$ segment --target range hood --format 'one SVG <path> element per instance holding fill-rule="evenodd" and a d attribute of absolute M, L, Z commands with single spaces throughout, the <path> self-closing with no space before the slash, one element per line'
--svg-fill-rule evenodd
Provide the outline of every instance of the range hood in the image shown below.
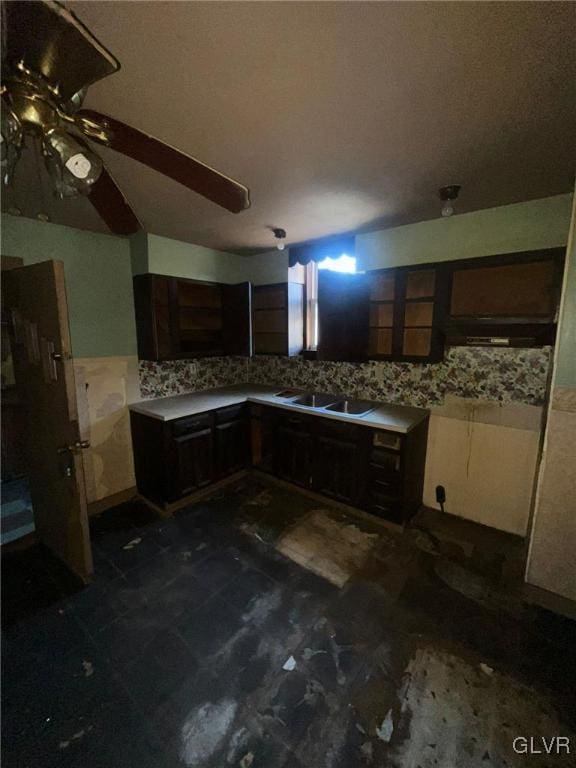
<path fill-rule="evenodd" d="M 515 347 L 540 347 L 554 344 L 556 332 L 556 324 L 548 321 L 544 322 L 519 320 L 504 322 L 500 319 L 496 320 L 476 318 L 463 321 L 452 320 L 447 322 L 444 329 L 446 344 L 453 346 Z"/>

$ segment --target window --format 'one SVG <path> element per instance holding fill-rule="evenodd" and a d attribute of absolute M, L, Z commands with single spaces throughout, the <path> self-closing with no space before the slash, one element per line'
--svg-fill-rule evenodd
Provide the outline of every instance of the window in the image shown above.
<path fill-rule="evenodd" d="M 352 274 L 356 273 L 356 257 L 344 254 L 334 258 L 326 257 L 321 262 L 310 261 L 305 268 L 306 310 L 306 349 L 310 351 L 316 351 L 318 342 L 318 270 L 328 270 Z"/>
<path fill-rule="evenodd" d="M 330 258 L 328 257 L 318 263 L 317 266 L 319 270 L 323 269 L 345 273 L 356 273 L 356 257 L 349 256 L 343 253 L 339 258 Z"/>

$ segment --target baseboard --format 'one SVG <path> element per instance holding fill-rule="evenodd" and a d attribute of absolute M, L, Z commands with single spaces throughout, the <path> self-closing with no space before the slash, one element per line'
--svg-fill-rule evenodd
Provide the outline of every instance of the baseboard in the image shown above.
<path fill-rule="evenodd" d="M 284 480 L 255 468 L 249 471 L 254 476 L 262 480 L 295 492 L 300 493 L 318 502 L 319 505 L 329 505 L 337 508 L 369 523 L 376 526 L 399 533 L 403 531 L 405 526 L 385 520 L 358 508 L 320 494 L 308 489 Z"/>
<path fill-rule="evenodd" d="M 174 502 L 160 505 L 137 493 L 138 498 L 158 514 L 163 517 L 172 517 L 175 512 L 213 494 L 217 490 L 241 479 L 247 475 L 249 470 L 244 469 L 208 485 L 204 488 L 194 492 Z"/>
<path fill-rule="evenodd" d="M 108 509 L 131 500 L 138 495 L 137 488 L 134 486 L 92 502 L 89 502 L 87 506 L 89 516 L 100 514 Z"/>
<path fill-rule="evenodd" d="M 525 601 L 539 606 L 545 609 L 564 616 L 575 621 L 576 621 L 576 603 L 569 599 L 546 590 L 531 584 L 525 583 L 523 586 L 523 597 Z"/>

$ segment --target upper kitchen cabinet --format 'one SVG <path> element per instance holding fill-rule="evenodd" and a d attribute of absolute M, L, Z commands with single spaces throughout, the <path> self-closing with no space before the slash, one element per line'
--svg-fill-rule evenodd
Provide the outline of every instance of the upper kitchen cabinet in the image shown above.
<path fill-rule="evenodd" d="M 254 354 L 293 356 L 302 353 L 304 345 L 304 285 L 297 283 L 290 282 L 255 286 L 253 290 L 253 348 Z"/>
<path fill-rule="evenodd" d="M 318 276 L 318 335 L 317 358 L 321 360 L 348 361 L 361 361 L 366 359 L 368 350 L 368 340 L 370 317 L 370 285 L 366 274 L 348 274 L 321 270 Z"/>
<path fill-rule="evenodd" d="M 527 346 L 552 343 L 554 338 L 563 268 L 564 249 L 549 249 L 519 254 L 509 254 L 455 262 L 450 270 L 449 304 L 446 325 L 448 340 L 453 343 L 489 343 L 510 346 Z"/>
<path fill-rule="evenodd" d="M 443 350 L 442 345 L 441 322 L 444 316 L 445 294 L 445 275 L 443 269 L 436 265 L 422 265 L 417 267 L 382 270 L 369 273 L 370 297 L 369 358 L 375 359 L 420 362 L 434 362 L 441 359 Z"/>
<path fill-rule="evenodd" d="M 399 303 L 399 314 L 396 339 L 397 359 L 405 361 L 422 362 L 437 362 L 443 358 L 443 339 L 441 324 L 444 318 L 445 298 L 445 273 L 441 266 L 424 265 L 419 267 L 406 269 L 399 272 L 398 286 L 401 299 Z"/>
<path fill-rule="evenodd" d="M 370 283 L 369 292 L 369 358 L 391 359 L 393 351 L 393 336 L 396 298 L 396 286 L 397 270 L 388 270 L 371 272 L 369 278 Z"/>
<path fill-rule="evenodd" d="M 250 284 L 227 285 L 195 281 L 160 275 L 144 274 L 133 279 L 139 358 L 150 360 L 161 360 L 220 355 L 226 354 L 249 355 L 251 351 L 250 316 Z"/>

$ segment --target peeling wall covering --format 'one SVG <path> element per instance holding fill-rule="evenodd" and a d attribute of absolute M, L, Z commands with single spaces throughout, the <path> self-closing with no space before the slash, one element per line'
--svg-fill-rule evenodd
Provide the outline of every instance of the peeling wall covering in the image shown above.
<path fill-rule="evenodd" d="M 128 404 L 139 399 L 137 356 L 122 357 L 78 358 L 74 362 L 80 432 L 82 439 L 90 441 L 90 448 L 82 452 L 87 498 L 89 504 L 133 487 L 135 483 Z"/>
<path fill-rule="evenodd" d="M 447 396 L 453 396 L 505 403 L 514 402 L 540 406 L 545 403 L 551 348 L 535 349 L 502 349 L 454 347 L 448 350 L 442 363 L 427 365 L 373 361 L 361 364 L 306 361 L 296 358 L 258 356 L 253 358 L 229 357 L 185 361 L 153 362 L 140 360 L 140 379 L 142 398 L 152 398 L 246 382 L 297 387 L 319 391 L 344 393 L 357 397 L 425 407 L 442 404 Z"/>

